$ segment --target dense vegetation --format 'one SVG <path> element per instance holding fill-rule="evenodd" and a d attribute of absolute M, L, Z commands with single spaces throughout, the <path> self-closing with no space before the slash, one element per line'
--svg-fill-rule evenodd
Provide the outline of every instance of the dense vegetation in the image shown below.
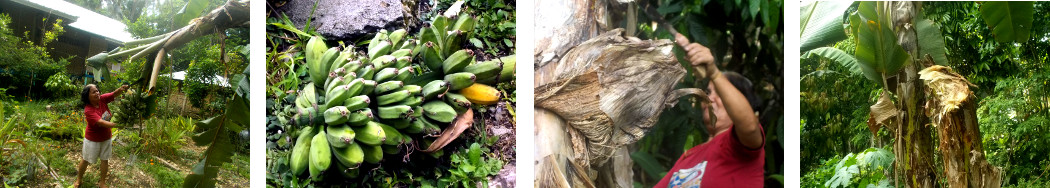
<path fill-rule="evenodd" d="M 1047 127 L 1050 108 L 1046 103 L 1050 88 L 1046 87 L 1050 73 L 1047 49 L 1050 45 L 1046 38 L 1050 36 L 1050 8 L 1043 2 L 1035 2 L 1030 37 L 1019 41 L 999 41 L 983 16 L 982 3 L 968 2 L 924 2 L 918 14 L 940 25 L 947 62 L 943 64 L 952 68 L 977 87 L 971 87 L 976 97 L 977 113 L 985 158 L 993 165 L 1003 169 L 1003 186 L 1030 187 L 1046 187 L 1045 171 L 1050 170 L 1050 159 L 1044 155 L 1050 151 L 1050 131 Z M 888 161 L 893 161 L 892 144 L 897 140 L 884 128 L 873 134 L 869 128 L 869 106 L 875 104 L 883 90 L 881 85 L 854 71 L 856 67 L 804 51 L 801 61 L 801 153 L 802 187 L 869 185 L 894 186 Z M 851 34 L 850 39 L 834 43 L 831 47 L 852 55 L 857 45 Z M 846 16 L 857 9 L 856 3 L 841 15 L 830 16 Z M 937 181 L 945 183 L 944 177 L 939 176 Z M 938 169 L 937 174 L 944 174 L 943 170 Z"/>
<path fill-rule="evenodd" d="M 247 66 L 247 28 L 228 30 L 189 41 L 184 47 L 169 53 L 171 57 L 161 74 L 189 69 L 191 62 L 208 62 L 210 66 L 201 68 L 206 70 L 209 79 L 217 75 L 229 78 L 229 86 L 221 87 L 202 79 L 188 79 L 182 84 L 207 86 L 203 94 L 212 104 L 204 111 L 192 110 L 186 100 L 169 100 L 185 94 L 177 82 L 166 76 L 159 76 L 145 111 L 146 118 L 130 121 L 121 121 L 114 130 L 113 155 L 111 159 L 109 185 L 120 187 L 190 185 L 247 187 L 248 171 L 247 132 L 236 132 L 215 123 L 224 122 L 226 127 L 247 125 Z M 0 19 L 0 47 L 11 53 L 0 54 L 5 63 L 0 65 L 0 80 L 20 80 L 16 82 L 0 81 L 0 146 L 3 150 L 0 160 L 0 176 L 7 186 L 71 186 L 77 177 L 76 166 L 81 159 L 80 150 L 86 125 L 79 93 L 85 84 L 96 84 L 101 93 L 110 92 L 124 84 L 136 84 L 133 88 L 142 92 L 145 84 L 134 82 L 143 76 L 142 68 L 151 64 L 142 58 L 129 61 L 125 58 L 112 58 L 107 64 L 120 64 L 121 71 L 96 72 L 96 77 L 106 77 L 100 81 L 71 77 L 80 73 L 65 72 L 67 65 L 80 62 L 65 62 L 72 57 L 51 57 L 47 45 L 64 33 L 62 20 L 46 21 L 50 25 L 43 33 L 43 41 L 31 41 L 11 32 L 9 16 L 3 15 Z M 223 0 L 128 1 L 92 0 L 71 0 L 72 3 L 121 21 L 128 26 L 128 30 L 136 39 L 148 38 L 173 31 L 188 24 L 191 20 L 227 2 Z M 86 186 L 94 186 L 99 178 L 98 165 L 92 165 L 83 182 Z M 210 118 L 215 114 L 229 111 L 243 112 L 240 117 L 222 118 Z M 114 112 L 124 103 L 116 102 L 109 105 Z M 228 122 L 238 118 L 245 120 L 238 125 Z M 216 179 L 220 173 L 224 178 Z"/>

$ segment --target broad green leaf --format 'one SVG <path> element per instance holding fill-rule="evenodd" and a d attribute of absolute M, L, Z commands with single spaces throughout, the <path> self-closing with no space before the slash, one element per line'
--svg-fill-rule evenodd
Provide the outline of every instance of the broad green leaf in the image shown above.
<path fill-rule="evenodd" d="M 176 27 L 182 27 L 187 25 L 192 20 L 200 16 L 207 6 L 209 1 L 205 0 L 189 0 L 185 6 L 183 6 L 181 10 L 175 15 L 173 20 Z"/>
<path fill-rule="evenodd" d="M 800 12 L 800 43 L 801 52 L 805 52 L 815 48 L 825 46 L 847 38 L 842 26 L 843 22 L 842 16 L 853 2 L 851 1 L 818 1 L 802 6 Z"/>
<path fill-rule="evenodd" d="M 911 61 L 910 55 L 896 42 L 896 35 L 890 27 L 887 22 L 881 20 L 883 16 L 877 12 L 876 2 L 861 2 L 858 8 L 858 13 L 851 16 L 850 20 L 851 28 L 856 29 L 857 49 L 855 52 L 855 56 L 863 69 L 866 77 L 881 84 L 882 74 L 894 74 L 905 64 Z"/>
<path fill-rule="evenodd" d="M 659 163 L 656 158 L 648 153 L 640 151 L 631 152 L 630 156 L 633 161 L 637 163 L 637 166 L 640 166 L 645 173 L 650 177 L 662 177 L 667 173 L 667 168 Z"/>
<path fill-rule="evenodd" d="M 981 15 L 985 22 L 992 31 L 992 34 L 998 42 L 1022 42 L 1027 40 L 1030 36 L 1033 20 L 1034 6 L 1033 2 L 1007 2 L 984 2 L 980 9 Z"/>
<path fill-rule="evenodd" d="M 861 67 L 858 65 L 857 60 L 854 56 L 846 52 L 833 47 L 823 47 L 814 49 L 807 52 L 807 54 L 819 56 L 833 61 L 845 67 L 849 70 L 854 74 L 863 74 Z"/>
<path fill-rule="evenodd" d="M 941 65 L 946 65 L 948 60 L 945 54 L 946 49 L 945 47 L 944 38 L 941 33 L 939 25 L 928 19 L 924 19 L 917 22 L 916 26 L 916 30 L 920 56 L 927 54 L 932 57 L 936 64 Z"/>

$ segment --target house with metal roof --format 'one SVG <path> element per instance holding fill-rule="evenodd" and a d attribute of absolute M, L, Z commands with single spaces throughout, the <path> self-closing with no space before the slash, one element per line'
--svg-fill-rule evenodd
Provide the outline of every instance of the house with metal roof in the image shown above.
<path fill-rule="evenodd" d="M 101 52 L 108 51 L 118 47 L 125 42 L 133 40 L 132 35 L 126 31 L 127 26 L 120 21 L 105 16 L 62 0 L 0 0 L 0 12 L 9 15 L 12 19 L 10 26 L 16 33 L 28 33 L 27 40 L 40 41 L 44 35 L 43 31 L 59 19 L 63 20 L 62 24 L 66 31 L 55 41 L 48 44 L 49 52 L 56 60 L 61 58 L 72 57 L 66 71 L 76 76 L 84 76 L 88 69 L 85 64 L 85 59 Z M 120 70 L 119 64 L 114 63 L 110 69 L 116 71 Z"/>

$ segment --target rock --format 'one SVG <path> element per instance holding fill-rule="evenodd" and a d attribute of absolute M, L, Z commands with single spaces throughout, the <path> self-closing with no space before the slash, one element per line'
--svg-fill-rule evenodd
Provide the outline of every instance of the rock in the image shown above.
<path fill-rule="evenodd" d="M 311 26 L 320 34 L 328 40 L 342 40 L 363 37 L 370 33 L 375 33 L 381 29 L 394 30 L 404 27 L 405 20 L 412 17 L 400 0 L 319 0 L 314 12 L 314 0 L 289 0 L 288 2 L 275 8 L 278 13 L 287 15 L 297 28 L 303 28 L 306 24 L 308 19 L 312 19 Z M 310 15 L 313 10 L 313 16 Z"/>

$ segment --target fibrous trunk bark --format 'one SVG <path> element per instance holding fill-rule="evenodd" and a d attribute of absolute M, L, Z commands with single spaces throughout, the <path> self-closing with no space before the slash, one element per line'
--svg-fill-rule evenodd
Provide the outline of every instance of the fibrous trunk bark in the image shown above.
<path fill-rule="evenodd" d="M 963 77 L 953 72 L 949 68 L 935 65 L 920 72 L 921 78 L 926 86 L 926 94 L 929 99 L 927 103 L 926 115 L 931 119 L 931 125 L 936 126 L 940 140 L 939 148 L 944 166 L 944 176 L 949 187 L 999 187 L 1001 183 L 1000 169 L 991 165 L 986 161 L 981 143 L 981 136 L 976 114 L 975 97 L 969 89 L 970 83 Z"/>
<path fill-rule="evenodd" d="M 889 85 L 884 86 L 890 90 L 894 90 L 898 98 L 897 109 L 900 109 L 896 116 L 899 120 L 896 128 L 889 128 L 894 131 L 895 138 L 894 151 L 896 159 L 895 164 L 895 176 L 897 183 L 905 182 L 908 187 L 935 187 L 937 178 L 934 170 L 932 140 L 930 130 L 926 125 L 930 120 L 923 114 L 923 105 L 926 99 L 923 93 L 924 87 L 918 76 L 918 71 L 924 68 L 921 62 L 914 60 L 907 64 L 894 77 L 884 78 Z M 910 54 L 913 59 L 917 59 L 918 55 L 917 39 L 913 25 L 914 16 L 920 13 L 921 2 L 885 2 L 887 10 L 879 10 L 891 13 L 899 44 Z"/>

